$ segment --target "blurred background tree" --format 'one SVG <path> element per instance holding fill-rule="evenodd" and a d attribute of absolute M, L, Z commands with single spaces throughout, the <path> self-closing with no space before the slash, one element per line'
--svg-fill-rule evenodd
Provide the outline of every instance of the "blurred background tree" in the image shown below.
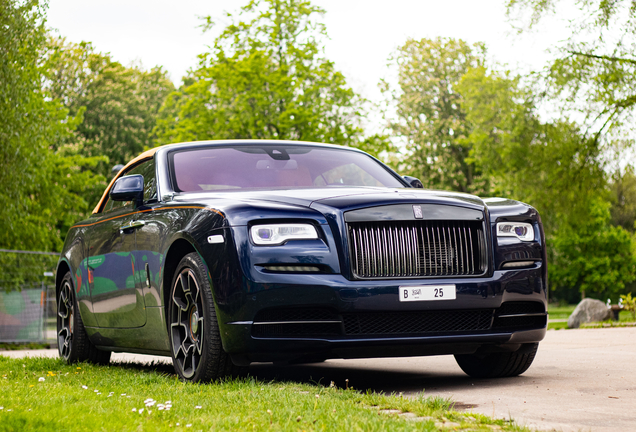
<path fill-rule="evenodd" d="M 404 144 L 407 156 L 399 161 L 398 168 L 401 172 L 420 178 L 426 188 L 450 190 L 479 194 L 489 191 L 489 179 L 482 175 L 481 169 L 470 156 L 472 144 L 467 138 L 470 126 L 466 120 L 466 113 L 457 87 L 463 76 L 472 68 L 483 66 L 485 59 L 486 48 L 479 44 L 472 46 L 461 40 L 445 38 L 415 40 L 410 39 L 397 50 L 391 61 L 398 69 L 398 88 L 392 88 L 386 81 L 381 84 L 383 92 L 395 111 L 395 116 L 388 123 L 394 137 Z"/>
<path fill-rule="evenodd" d="M 88 42 L 74 43 L 68 42 L 63 38 L 48 35 L 45 49 L 45 71 L 44 90 L 67 109 L 70 115 L 81 118 L 71 135 L 63 142 L 56 143 L 54 147 L 65 145 L 67 149 L 71 146 L 81 150 L 83 156 L 99 158 L 90 166 L 86 166 L 82 173 L 89 171 L 102 178 L 84 191 L 83 198 L 90 203 L 97 203 L 110 179 L 112 167 L 117 164 L 124 164 L 147 148 L 154 147 L 153 129 L 156 125 L 157 115 L 168 94 L 174 90 L 174 86 L 161 66 L 146 70 L 136 65 L 127 67 L 113 60 L 109 54 L 100 53 Z"/>
<path fill-rule="evenodd" d="M 160 114 L 157 130 L 160 143 L 210 139 L 280 139 L 312 141 L 356 146 L 363 145 L 375 155 L 389 146 L 388 141 L 378 134 L 365 139 L 360 123 L 364 102 L 347 84 L 345 78 L 324 55 L 325 26 L 319 20 L 324 11 L 307 1 L 283 0 L 250 1 L 236 16 L 228 13 L 227 19 L 231 21 L 220 33 L 210 51 L 199 55 L 199 65 L 185 77 L 183 86 L 169 96 Z M 209 15 L 205 20 L 204 28 L 210 30 L 215 24 Z"/>
<path fill-rule="evenodd" d="M 369 114 L 378 109 L 352 90 L 344 76 L 325 55 L 326 28 L 322 22 L 324 11 L 307 0 L 251 0 L 235 14 L 228 14 L 223 25 L 205 16 L 202 27 L 217 34 L 214 43 L 176 89 L 162 66 L 145 69 L 139 64 L 123 65 L 88 42 L 73 43 L 46 31 L 46 0 L 8 0 L 0 3 L 0 198 L 0 248 L 60 251 L 67 230 L 74 222 L 88 216 L 110 177 L 112 165 L 126 162 L 146 148 L 170 142 L 210 139 L 281 139 L 317 141 L 358 147 L 391 163 L 400 173 L 418 176 L 428 188 L 511 198 L 530 203 L 540 211 L 547 234 L 552 299 L 574 302 L 584 295 L 617 300 L 619 295 L 635 291 L 636 173 L 622 156 L 633 150 L 636 73 L 636 9 L 628 0 L 570 0 L 579 15 L 568 17 L 570 36 L 565 42 L 555 41 L 554 57 L 544 70 L 521 76 L 487 59 L 485 46 L 451 38 L 407 39 L 388 60 L 398 79 L 380 82 L 386 104 L 382 111 L 386 123 L 368 126 Z M 532 32 L 538 22 L 569 0 L 509 0 L 506 8 L 511 22 L 522 32 Z"/>
<path fill-rule="evenodd" d="M 96 159 L 87 158 L 77 152 L 61 149 L 61 145 L 68 140 L 81 118 L 81 113 L 74 117 L 41 86 L 45 72 L 42 55 L 46 43 L 45 8 L 37 1 L 8 1 L 0 2 L 0 117 L 2 125 L 0 129 L 0 203 L 0 248 L 8 248 L 38 250 L 60 250 L 64 235 L 72 223 L 87 210 L 89 204 L 80 197 L 84 189 L 100 178 L 94 175 L 70 175 L 85 167 L 95 165 Z"/>
<path fill-rule="evenodd" d="M 636 58 L 634 54 L 636 47 L 636 8 L 632 0 L 573 0 L 566 3 L 575 5 L 578 12 L 575 16 L 567 17 L 570 36 L 564 41 L 555 41 L 554 60 L 546 66 L 545 75 L 546 83 L 552 97 L 559 98 L 565 109 L 581 113 L 584 117 L 583 123 L 600 134 L 625 125 L 632 119 L 636 105 Z M 507 8 L 508 15 L 521 31 L 530 32 L 546 16 L 555 13 L 558 7 L 564 4 L 565 0 L 509 0 Z"/>

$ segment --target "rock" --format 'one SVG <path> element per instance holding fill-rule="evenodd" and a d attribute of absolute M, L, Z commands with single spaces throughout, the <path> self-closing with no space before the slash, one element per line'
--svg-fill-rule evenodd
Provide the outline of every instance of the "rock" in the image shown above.
<path fill-rule="evenodd" d="M 567 323 L 568 328 L 578 328 L 583 323 L 603 321 L 611 318 L 611 311 L 607 308 L 606 304 L 598 300 L 587 298 L 581 301 L 570 316 Z"/>
<path fill-rule="evenodd" d="M 398 414 L 402 413 L 402 411 L 397 409 L 383 409 L 378 411 L 380 412 L 378 413 L 389 414 Z"/>

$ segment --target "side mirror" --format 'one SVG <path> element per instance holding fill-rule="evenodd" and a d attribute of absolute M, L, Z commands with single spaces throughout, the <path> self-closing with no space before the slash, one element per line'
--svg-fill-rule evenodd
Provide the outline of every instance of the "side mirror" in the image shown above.
<path fill-rule="evenodd" d="M 404 180 L 413 188 L 423 188 L 423 185 L 421 181 L 417 178 L 410 176 L 403 176 Z"/>
<path fill-rule="evenodd" d="M 143 204 L 144 184 L 144 180 L 142 175 L 137 174 L 135 175 L 124 176 L 116 180 L 109 194 L 110 198 L 115 201 L 134 201 L 136 206 Z"/>

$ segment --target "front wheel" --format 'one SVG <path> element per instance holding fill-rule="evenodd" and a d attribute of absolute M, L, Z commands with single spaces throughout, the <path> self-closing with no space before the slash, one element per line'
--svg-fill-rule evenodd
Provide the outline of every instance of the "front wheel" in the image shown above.
<path fill-rule="evenodd" d="M 245 368 L 234 365 L 229 356 L 223 349 L 212 295 L 206 269 L 198 253 L 190 253 L 181 260 L 173 279 L 170 299 L 168 316 L 172 358 L 175 370 L 182 380 L 194 382 L 208 382 L 222 377 L 239 375 L 245 372 Z"/>
<path fill-rule="evenodd" d="M 66 361 L 68 365 L 76 362 L 87 361 L 98 364 L 108 364 L 110 360 L 111 352 L 98 350 L 89 340 L 80 315 L 77 301 L 73 285 L 71 273 L 67 272 L 61 282 L 57 295 L 57 341 L 59 356 Z"/>
<path fill-rule="evenodd" d="M 531 365 L 536 355 L 538 348 L 538 343 L 522 345 L 520 349 L 514 352 L 500 352 L 481 355 L 477 354 L 463 355 L 455 355 L 455 359 L 462 370 L 468 375 L 474 378 L 492 378 L 516 376 L 525 372 Z"/>

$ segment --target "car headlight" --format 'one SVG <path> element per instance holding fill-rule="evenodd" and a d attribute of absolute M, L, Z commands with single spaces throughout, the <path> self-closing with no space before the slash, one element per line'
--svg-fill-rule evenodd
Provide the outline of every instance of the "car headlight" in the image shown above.
<path fill-rule="evenodd" d="M 497 223 L 497 237 L 516 237 L 523 241 L 534 241 L 534 230 L 532 225 L 528 223 L 514 222 L 504 222 L 500 223 Z"/>
<path fill-rule="evenodd" d="M 318 239 L 318 234 L 314 226 L 310 224 L 270 224 L 266 225 L 255 225 L 251 227 L 251 238 L 256 245 L 279 245 L 288 240 L 311 239 Z"/>

